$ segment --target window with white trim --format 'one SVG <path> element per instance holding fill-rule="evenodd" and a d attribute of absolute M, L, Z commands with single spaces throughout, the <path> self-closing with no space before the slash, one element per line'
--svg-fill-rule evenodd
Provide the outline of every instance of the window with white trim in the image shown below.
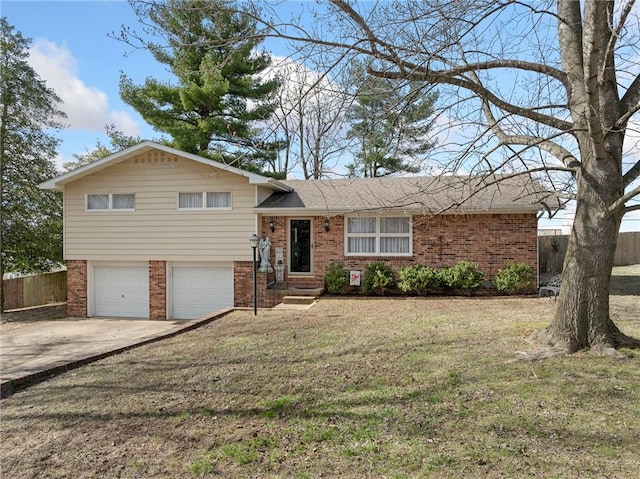
<path fill-rule="evenodd" d="M 178 193 L 178 209 L 183 210 L 221 209 L 231 209 L 232 203 L 231 192 L 186 192 L 182 193 Z"/>
<path fill-rule="evenodd" d="M 108 211 L 112 210 L 125 211 L 135 211 L 135 194 L 131 193 L 125 194 L 90 194 L 86 195 L 86 209 L 92 211 Z"/>
<path fill-rule="evenodd" d="M 412 254 L 411 250 L 412 224 L 411 217 L 399 216 L 391 216 L 387 217 L 347 217 L 345 231 L 345 255 L 390 256 L 407 256 Z"/>

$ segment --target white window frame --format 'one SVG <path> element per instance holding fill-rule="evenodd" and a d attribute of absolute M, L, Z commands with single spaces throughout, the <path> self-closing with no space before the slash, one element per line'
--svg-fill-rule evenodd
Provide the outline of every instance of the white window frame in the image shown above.
<path fill-rule="evenodd" d="M 233 203 L 233 197 L 231 191 L 215 191 L 193 192 L 183 191 L 176 194 L 176 207 L 178 211 L 194 211 L 217 210 L 231 210 Z M 207 206 L 207 194 L 229 194 L 229 207 L 221 207 Z M 180 207 L 180 194 L 200 194 L 201 196 L 202 206 L 198 207 Z"/>
<path fill-rule="evenodd" d="M 136 199 L 136 193 L 89 193 L 85 195 L 85 211 L 90 212 L 107 212 L 111 211 L 120 212 L 128 212 L 135 211 Z M 134 208 L 113 208 L 113 195 L 129 195 L 133 196 L 133 200 Z M 108 208 L 89 208 L 89 196 L 108 196 Z"/>
<path fill-rule="evenodd" d="M 395 215 L 373 216 L 366 216 L 360 215 L 358 216 L 345 216 L 344 227 L 344 255 L 350 257 L 360 257 L 364 256 L 371 257 L 409 257 L 413 256 L 413 222 L 411 216 Z M 406 253 L 380 253 L 380 239 L 385 237 L 398 238 L 408 238 L 409 242 L 409 251 Z M 381 219 L 386 218 L 396 218 L 398 217 L 407 218 L 409 225 L 409 233 L 381 233 Z M 349 218 L 375 218 L 375 232 L 371 233 L 348 233 L 348 226 Z M 348 251 L 349 243 L 349 238 L 358 238 L 361 237 L 375 237 L 375 251 L 362 253 Z"/>

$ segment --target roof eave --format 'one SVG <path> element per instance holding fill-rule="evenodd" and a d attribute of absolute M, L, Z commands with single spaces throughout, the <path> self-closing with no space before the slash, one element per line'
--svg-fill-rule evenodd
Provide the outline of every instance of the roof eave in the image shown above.
<path fill-rule="evenodd" d="M 366 214 L 381 214 L 381 212 L 392 212 L 397 214 L 437 216 L 438 215 L 453 215 L 474 214 L 478 215 L 491 214 L 535 214 L 545 208 L 533 206 L 513 207 L 506 208 L 484 209 L 459 208 L 442 211 L 429 211 L 423 208 L 392 208 L 388 207 L 380 208 L 319 208 L 291 207 L 287 208 L 271 207 L 255 207 L 254 212 L 262 214 L 276 216 L 330 216 Z"/>

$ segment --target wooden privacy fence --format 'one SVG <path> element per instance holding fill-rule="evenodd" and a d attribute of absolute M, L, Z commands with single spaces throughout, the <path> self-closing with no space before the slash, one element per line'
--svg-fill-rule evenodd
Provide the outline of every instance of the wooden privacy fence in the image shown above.
<path fill-rule="evenodd" d="M 11 279 L 3 280 L 2 287 L 2 294 L 3 298 L 2 311 L 66 301 L 66 271 L 44 274 Z"/>
<path fill-rule="evenodd" d="M 569 235 L 558 235 L 556 236 L 538 236 L 539 254 L 539 270 L 540 274 L 551 273 L 560 273 L 562 270 L 564 259 L 567 250 Z M 626 232 L 619 233 L 614 261 L 614 266 L 620 266 L 634 264 L 640 264 L 640 232 Z"/>

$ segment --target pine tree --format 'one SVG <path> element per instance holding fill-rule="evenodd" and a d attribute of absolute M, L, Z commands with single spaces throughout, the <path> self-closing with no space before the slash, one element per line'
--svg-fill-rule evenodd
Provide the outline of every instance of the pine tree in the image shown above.
<path fill-rule="evenodd" d="M 165 38 L 166 45 L 140 40 L 151 52 L 157 61 L 167 65 L 177 80 L 176 84 L 147 78 L 143 85 L 135 85 L 125 74 L 121 78 L 120 90 L 122 99 L 135 108 L 149 124 L 158 131 L 170 134 L 173 146 L 184 151 L 209 157 L 244 168 L 260 169 L 266 156 L 275 154 L 279 146 L 265 141 L 256 125 L 270 116 L 275 108 L 271 98 L 279 86 L 277 80 L 261 81 L 258 76 L 271 64 L 268 53 L 257 53 L 256 48 L 262 39 L 256 35 L 256 23 L 249 16 L 235 11 L 235 4 L 226 0 L 207 1 L 171 0 L 167 2 L 133 2 L 137 15 L 153 25 L 155 33 Z M 132 40 L 124 32 L 123 38 L 126 42 Z"/>
<path fill-rule="evenodd" d="M 362 79 L 356 93 L 356 101 L 347 114 L 347 119 L 352 123 L 347 137 L 357 140 L 359 147 L 354 162 L 347 165 L 350 176 L 378 177 L 398 173 L 418 173 L 421 169 L 425 154 L 433 147 L 433 142 L 427 137 L 432 124 L 429 118 L 434 110 L 433 104 L 437 98 L 436 94 L 425 93 L 422 88 L 404 87 L 398 81 L 368 76 L 363 73 L 362 67 L 355 67 L 352 76 Z"/>

